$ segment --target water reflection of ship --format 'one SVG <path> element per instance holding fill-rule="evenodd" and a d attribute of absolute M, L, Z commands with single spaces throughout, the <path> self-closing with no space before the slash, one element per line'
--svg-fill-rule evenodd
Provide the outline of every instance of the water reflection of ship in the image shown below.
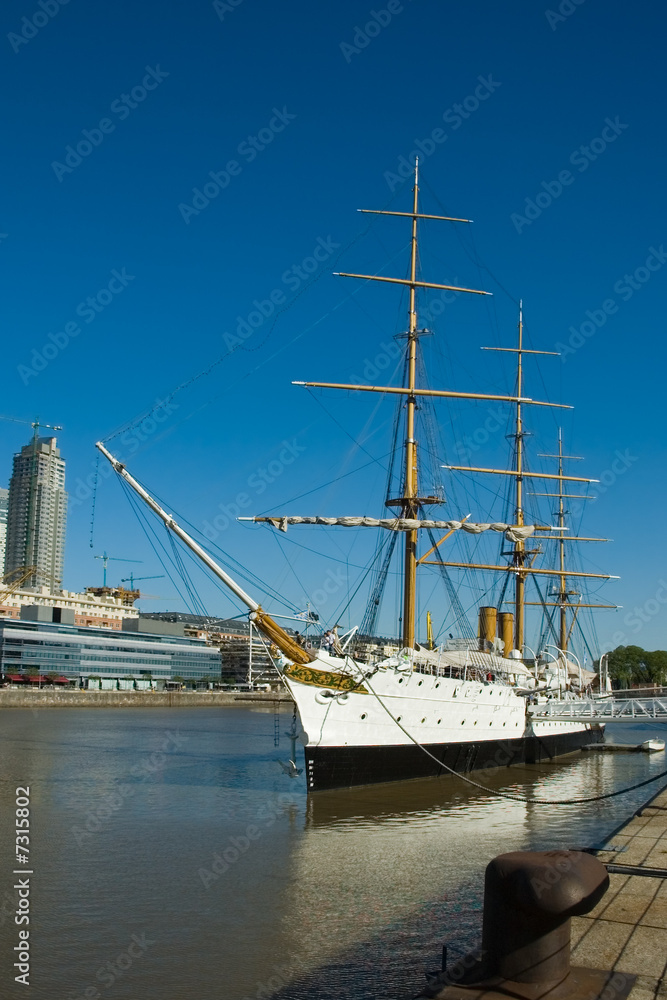
<path fill-rule="evenodd" d="M 612 775 L 611 768 L 595 766 L 588 768 L 587 759 L 578 756 L 532 764 L 497 767 L 477 772 L 475 777 L 488 791 L 472 785 L 456 776 L 431 777 L 342 789 L 324 790 L 316 796 L 309 797 L 306 810 L 306 826 L 314 828 L 342 825 L 353 827 L 359 824 L 407 823 L 420 818 L 425 821 L 435 819 L 441 812 L 448 815 L 459 810 L 464 814 L 492 808 L 495 801 L 503 814 L 516 807 L 519 813 L 530 813 L 534 807 L 530 799 L 548 796 L 559 798 L 555 791 L 576 797 L 608 791 Z M 524 802 L 499 801 L 493 793 L 500 791 L 519 794 Z"/>
<path fill-rule="evenodd" d="M 444 940 L 457 955 L 479 944 L 484 867 L 495 855 L 512 850 L 584 846 L 601 841 L 618 823 L 629 807 L 618 800 L 597 804 L 594 811 L 531 804 L 530 798 L 578 797 L 606 791 L 620 778 L 609 760 L 589 766 L 593 755 L 571 759 L 482 773 L 481 778 L 490 788 L 507 790 L 510 778 L 527 802 L 507 801 L 475 789 L 453 776 L 321 792 L 308 798 L 304 833 L 294 845 L 288 864 L 283 896 L 281 938 L 287 941 L 306 997 L 310 973 L 318 984 L 349 968 L 362 983 L 367 975 L 368 996 L 390 995 L 371 989 L 371 979 L 382 966 L 391 987 L 399 983 L 401 971 L 414 969 L 416 954 L 423 970 L 431 959 L 435 964 Z M 636 770 L 631 763 L 623 773 L 627 780 Z M 296 990 L 284 994 L 285 999 L 303 995 Z M 413 995 L 404 988 L 393 995 Z"/>

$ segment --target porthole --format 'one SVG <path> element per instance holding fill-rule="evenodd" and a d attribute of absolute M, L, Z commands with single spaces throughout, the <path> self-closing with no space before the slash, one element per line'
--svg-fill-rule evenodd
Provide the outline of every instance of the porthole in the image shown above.
<path fill-rule="evenodd" d="M 440 683 L 436 683 L 435 688 L 438 689 L 440 685 Z"/>
<path fill-rule="evenodd" d="M 465 720 L 462 720 L 461 725 L 464 725 L 465 724 Z"/>
<path fill-rule="evenodd" d="M 440 719 L 438 719 L 437 722 L 438 725 L 440 725 L 442 720 Z"/>
<path fill-rule="evenodd" d="M 396 721 L 399 722 L 400 722 L 402 717 L 400 716 L 398 716 Z"/>
<path fill-rule="evenodd" d="M 421 723 L 423 724 L 426 720 L 426 718 L 422 718 Z"/>
<path fill-rule="evenodd" d="M 478 723 L 477 722 L 477 719 L 474 723 L 475 727 Z"/>
<path fill-rule="evenodd" d="M 363 713 L 360 718 L 362 719 L 360 720 L 365 720 L 367 716 L 367 713 Z"/>
<path fill-rule="evenodd" d="M 402 684 L 404 679 L 405 678 L 399 678 L 399 684 Z"/>
<path fill-rule="evenodd" d="M 418 686 L 422 686 L 423 682 L 421 679 L 418 683 Z"/>

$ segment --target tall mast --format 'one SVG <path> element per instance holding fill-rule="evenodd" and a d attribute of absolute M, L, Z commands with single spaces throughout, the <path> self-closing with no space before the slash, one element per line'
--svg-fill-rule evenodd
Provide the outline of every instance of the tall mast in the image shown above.
<path fill-rule="evenodd" d="M 515 519 L 517 526 L 525 526 L 524 495 L 524 479 L 536 479 L 557 480 L 559 484 L 558 496 L 564 499 L 563 482 L 568 481 L 589 483 L 596 480 L 563 475 L 562 459 L 557 474 L 538 473 L 526 471 L 523 443 L 525 434 L 523 420 L 523 408 L 524 404 L 557 406 L 561 404 L 539 403 L 523 395 L 523 355 L 545 355 L 558 356 L 556 352 L 528 349 L 523 347 L 523 310 L 521 301 L 519 305 L 518 342 L 515 348 L 497 347 L 486 347 L 481 349 L 517 354 L 516 395 L 512 400 L 516 404 L 514 437 L 516 458 L 513 469 L 507 470 L 449 465 L 450 470 L 511 476 L 515 483 Z M 535 569 L 527 557 L 537 555 L 536 551 L 527 551 L 525 540 L 519 540 L 514 543 L 509 566 L 432 561 L 425 564 L 512 572 L 515 580 L 514 606 L 515 627 L 514 640 L 516 649 L 523 650 L 525 633 L 526 581 L 529 574 L 544 574 L 556 576 L 561 580 L 558 603 L 562 610 L 561 624 L 566 613 L 563 603 L 567 604 L 568 597 L 564 567 L 564 544 L 567 539 L 563 539 L 564 515 L 559 522 L 561 553 L 561 562 L 558 570 Z M 594 574 L 578 573 L 574 576 L 594 576 Z M 561 511 L 565 514 L 561 499 Z M 533 495 L 555 495 L 539 493 Z"/>
<path fill-rule="evenodd" d="M 416 518 L 419 511 L 417 481 L 417 444 L 415 438 L 415 421 L 416 399 L 414 392 L 416 387 L 417 327 L 416 298 L 416 275 L 418 251 L 417 234 L 418 199 L 418 158 L 416 158 L 414 178 L 409 298 L 408 346 L 408 393 L 406 403 L 405 482 L 401 516 L 408 518 Z M 417 541 L 418 534 L 417 529 L 405 532 L 403 616 L 402 628 L 403 646 L 413 648 L 415 640 L 416 592 Z"/>
<path fill-rule="evenodd" d="M 565 500 L 572 498 L 583 500 L 591 499 L 590 495 L 580 495 L 568 494 L 564 492 L 564 460 L 581 461 L 581 456 L 563 455 L 562 429 L 558 429 L 558 454 L 544 454 L 540 457 L 558 459 L 558 494 L 541 494 L 548 496 L 555 496 L 558 501 L 558 509 L 552 513 L 558 518 L 559 535 L 558 540 L 559 562 L 559 588 L 556 598 L 556 604 L 559 609 L 559 646 L 564 652 L 567 648 L 569 640 L 569 632 L 567 622 L 567 609 L 570 604 L 570 596 L 582 597 L 577 591 L 568 590 L 567 584 L 568 574 L 566 568 L 565 548 L 566 542 L 575 541 L 592 541 L 605 539 L 593 539 L 573 538 L 565 535 L 566 527 L 565 520 L 568 512 L 565 506 Z M 580 605 L 575 608 L 575 617 Z"/>
<path fill-rule="evenodd" d="M 439 497 L 420 497 L 418 490 L 417 459 L 417 443 L 415 437 L 415 418 L 418 397 L 423 396 L 478 399 L 498 399 L 514 402 L 514 397 L 424 389 L 417 387 L 417 346 L 420 335 L 426 332 L 418 330 L 416 303 L 416 288 L 427 288 L 486 295 L 491 293 L 479 290 L 417 280 L 418 249 L 417 224 L 419 219 L 467 223 L 472 220 L 419 213 L 418 157 L 415 162 L 412 212 L 361 209 L 362 212 L 411 219 L 411 241 L 410 274 L 408 278 L 397 278 L 385 276 L 336 272 L 339 276 L 407 286 L 409 290 L 409 311 L 407 336 L 407 381 L 402 387 L 349 385 L 340 383 L 295 382 L 302 386 L 400 394 L 406 397 L 405 471 L 402 496 L 386 500 L 387 506 L 399 508 L 404 518 L 417 519 L 421 506 L 443 502 Z M 415 640 L 417 546 L 418 530 L 412 529 L 405 532 L 402 640 L 404 647 L 413 647 Z"/>
<path fill-rule="evenodd" d="M 516 457 L 516 503 L 515 516 L 517 525 L 524 526 L 523 493 L 523 427 L 522 408 L 523 372 L 522 367 L 523 345 L 523 331 L 522 302 L 520 302 L 518 332 L 517 367 L 517 393 L 515 439 Z M 525 581 L 525 574 L 519 571 L 515 575 L 515 648 L 522 652 L 524 641 Z M 517 541 L 514 546 L 513 563 L 518 569 L 522 569 L 525 561 L 525 541 Z"/>
<path fill-rule="evenodd" d="M 559 481 L 559 492 L 558 525 L 560 529 L 559 548 L 559 565 L 561 573 L 560 580 L 560 593 L 559 597 L 560 607 L 560 619 L 559 640 L 560 650 L 566 651 L 568 639 L 566 606 L 567 598 L 567 591 L 565 571 L 565 541 L 563 535 L 563 530 L 565 526 L 565 515 L 563 485 L 562 477 Z M 559 474 L 563 476 L 563 455 L 562 432 L 559 427 L 558 444 L 558 466 Z"/>

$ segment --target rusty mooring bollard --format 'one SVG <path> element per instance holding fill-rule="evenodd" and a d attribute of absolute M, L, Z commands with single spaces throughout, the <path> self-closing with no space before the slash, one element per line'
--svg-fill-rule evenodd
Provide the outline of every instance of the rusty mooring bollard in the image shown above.
<path fill-rule="evenodd" d="M 554 850 L 542 852 L 515 852 L 497 856 L 486 868 L 482 944 L 481 954 L 464 959 L 438 976 L 432 977 L 429 988 L 421 996 L 443 1000 L 469 1000 L 483 994 L 486 1000 L 511 994 L 518 998 L 552 1000 L 585 998 L 591 1000 L 602 995 L 612 978 L 612 972 L 570 967 L 571 917 L 591 912 L 607 890 L 610 881 L 605 866 L 591 855 L 577 851 Z M 624 1000 L 634 983 L 634 976 L 615 976 L 612 1000 Z"/>
<path fill-rule="evenodd" d="M 591 911 L 608 889 L 609 877 L 603 864 L 592 856 L 581 852 L 555 850 L 544 852 L 515 852 L 498 856 L 486 868 L 482 949 L 487 959 L 489 972 L 513 981 L 531 983 L 561 982 L 570 972 L 570 947 L 571 917 Z"/>

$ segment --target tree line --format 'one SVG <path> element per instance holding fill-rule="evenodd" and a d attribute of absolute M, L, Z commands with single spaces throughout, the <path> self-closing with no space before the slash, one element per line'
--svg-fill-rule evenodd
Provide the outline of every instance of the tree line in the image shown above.
<path fill-rule="evenodd" d="M 618 647 L 609 653 L 608 662 L 609 672 L 614 688 L 626 688 L 637 686 L 665 685 L 667 681 L 667 651 L 663 650 L 648 651 L 636 645 Z M 595 669 L 600 669 L 597 663 Z"/>

